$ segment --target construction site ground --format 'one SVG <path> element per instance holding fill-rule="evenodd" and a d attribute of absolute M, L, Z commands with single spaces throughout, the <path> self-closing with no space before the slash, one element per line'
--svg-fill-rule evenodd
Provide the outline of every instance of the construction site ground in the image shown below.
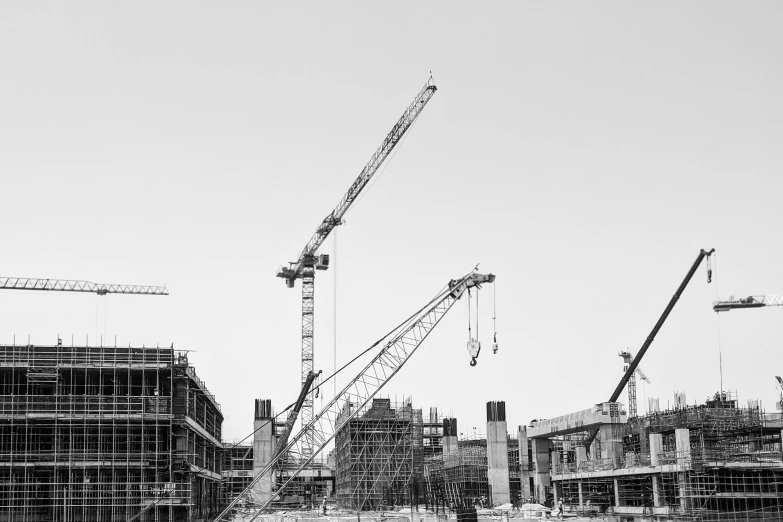
<path fill-rule="evenodd" d="M 347 512 L 331 511 L 325 516 L 310 510 L 279 512 L 261 515 L 256 520 L 267 522 L 444 522 L 457 520 L 456 512 L 451 512 L 446 515 L 429 512 L 423 510 L 411 512 L 408 508 L 398 511 L 364 511 L 358 514 Z M 477 509 L 477 522 L 500 522 L 517 519 L 530 520 L 557 520 L 557 515 L 548 508 L 541 506 L 540 509 L 533 509 L 504 511 L 488 509 Z M 599 520 L 613 522 L 620 520 L 616 516 L 606 515 L 587 517 L 566 511 L 563 520 L 578 522 L 594 521 Z M 249 522 L 253 516 L 253 512 L 233 518 L 233 522 Z"/>

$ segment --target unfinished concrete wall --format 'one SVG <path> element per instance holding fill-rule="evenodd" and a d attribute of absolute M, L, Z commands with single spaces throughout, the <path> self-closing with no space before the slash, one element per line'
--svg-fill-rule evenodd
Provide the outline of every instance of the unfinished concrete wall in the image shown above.
<path fill-rule="evenodd" d="M 491 490 L 491 501 L 493 506 L 509 503 L 511 499 L 510 494 L 508 460 L 508 445 L 507 424 L 505 418 L 505 402 L 501 401 L 496 402 L 492 401 L 487 403 L 487 446 L 488 480 Z"/>

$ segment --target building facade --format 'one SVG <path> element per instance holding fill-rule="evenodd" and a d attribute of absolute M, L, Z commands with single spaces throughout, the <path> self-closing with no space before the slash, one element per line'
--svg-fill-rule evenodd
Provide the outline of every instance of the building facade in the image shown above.
<path fill-rule="evenodd" d="M 222 413 L 217 402 L 189 364 L 186 354 L 170 348 L 27 346 L 0 346 L 0 521 L 65 521 L 202 521 L 217 513 L 220 478 Z"/>

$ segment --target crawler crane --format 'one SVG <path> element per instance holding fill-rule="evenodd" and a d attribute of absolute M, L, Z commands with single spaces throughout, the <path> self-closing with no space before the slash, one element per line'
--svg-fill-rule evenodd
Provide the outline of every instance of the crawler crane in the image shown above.
<path fill-rule="evenodd" d="M 288 444 L 283 448 L 277 447 L 271 460 L 254 477 L 242 493 L 229 503 L 213 522 L 224 520 L 245 495 L 249 493 L 255 484 L 262 480 L 271 480 L 271 471 L 285 455 L 300 455 L 299 466 L 278 489 L 278 493 L 297 477 L 300 472 L 320 453 L 342 427 L 362 410 L 393 376 L 400 370 L 453 305 L 471 288 L 478 288 L 485 283 L 494 283 L 494 274 L 480 274 L 474 271 L 459 279 L 452 280 L 427 304 L 407 319 L 390 333 L 367 349 L 365 353 L 385 342 L 373 359 L 332 399 L 292 437 L 288 437 Z M 304 451 L 303 443 L 306 433 L 311 433 L 316 441 L 312 452 Z M 269 497 L 250 520 L 254 520 L 271 504 L 273 496 Z M 302 387 L 302 394 L 307 393 L 311 379 Z"/>

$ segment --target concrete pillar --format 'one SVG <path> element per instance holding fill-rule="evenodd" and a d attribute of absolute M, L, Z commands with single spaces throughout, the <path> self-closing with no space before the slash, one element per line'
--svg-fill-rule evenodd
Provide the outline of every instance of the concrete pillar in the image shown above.
<path fill-rule="evenodd" d="M 544 504 L 546 500 L 545 488 L 550 486 L 551 482 L 550 471 L 549 452 L 550 442 L 548 439 L 534 438 L 532 441 L 532 450 L 534 462 L 533 462 L 535 471 L 534 476 L 534 498 L 537 503 Z"/>
<path fill-rule="evenodd" d="M 443 434 L 442 439 L 443 454 L 445 455 L 457 451 L 458 445 L 457 418 L 445 418 L 443 421 Z"/>
<path fill-rule="evenodd" d="M 620 507 L 619 483 L 617 478 L 613 478 L 614 484 L 614 491 L 615 503 L 615 507 Z"/>
<path fill-rule="evenodd" d="M 561 452 L 557 451 L 551 451 L 551 475 L 557 475 L 562 473 L 562 456 Z"/>
<path fill-rule="evenodd" d="M 663 451 L 663 443 L 662 434 L 658 433 L 652 433 L 649 435 L 650 447 L 650 457 L 652 466 L 657 466 L 661 465 L 660 458 Z"/>
<path fill-rule="evenodd" d="M 657 508 L 662 507 L 659 490 L 659 476 L 654 474 L 653 473 L 652 478 L 653 502 L 653 506 Z"/>
<path fill-rule="evenodd" d="M 585 447 L 579 446 L 576 450 L 577 471 L 581 471 L 584 464 L 587 460 L 587 451 Z"/>
<path fill-rule="evenodd" d="M 532 497 L 530 485 L 530 481 L 531 475 L 530 470 L 529 447 L 526 429 L 526 426 L 518 426 L 518 433 L 519 464 L 520 468 L 521 494 L 523 499 L 528 499 Z"/>
<path fill-rule="evenodd" d="M 508 456 L 508 443 L 507 424 L 505 418 L 505 401 L 487 402 L 487 445 L 488 481 L 490 486 L 492 507 L 511 502 L 509 479 Z"/>
<path fill-rule="evenodd" d="M 600 426 L 600 443 L 602 460 L 604 464 L 611 463 L 612 467 L 616 468 L 620 467 L 623 449 L 620 429 L 619 425 L 608 424 Z"/>
<path fill-rule="evenodd" d="M 583 487 L 582 480 L 578 480 L 578 498 L 580 511 L 582 509 L 584 504 L 583 491 Z"/>
<path fill-rule="evenodd" d="M 690 462 L 690 445 L 689 430 L 684 428 L 675 430 L 675 438 L 677 458 L 677 465 L 688 465 Z"/>
<path fill-rule="evenodd" d="M 595 461 L 599 460 L 600 447 L 600 443 L 598 440 L 594 440 L 590 445 L 590 452 L 589 450 L 590 459 Z"/>
<path fill-rule="evenodd" d="M 254 477 L 258 475 L 262 470 L 272 459 L 275 445 L 274 430 L 274 422 L 271 407 L 271 400 L 257 400 L 255 402 L 254 434 L 253 445 L 253 467 Z M 271 496 L 273 491 L 272 484 L 273 471 L 271 470 L 253 486 L 252 493 L 255 502 L 262 503 L 267 501 Z"/>

